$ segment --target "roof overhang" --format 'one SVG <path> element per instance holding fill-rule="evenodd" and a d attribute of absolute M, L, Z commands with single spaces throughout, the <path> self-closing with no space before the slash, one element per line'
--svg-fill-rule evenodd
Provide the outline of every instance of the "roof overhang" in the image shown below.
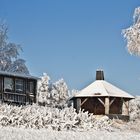
<path fill-rule="evenodd" d="M 40 78 L 33 76 L 25 74 L 15 73 L 3 71 L 0 71 L 0 75 L 3 75 L 16 77 L 30 79 L 39 80 Z"/>
<path fill-rule="evenodd" d="M 110 97 L 115 98 L 123 98 L 131 100 L 136 98 L 134 97 L 130 98 L 126 97 L 112 96 L 72 96 L 74 97 L 70 97 L 69 100 L 72 100 L 76 98 L 101 98 L 99 97 L 105 98 L 107 97 L 112 98 Z"/>

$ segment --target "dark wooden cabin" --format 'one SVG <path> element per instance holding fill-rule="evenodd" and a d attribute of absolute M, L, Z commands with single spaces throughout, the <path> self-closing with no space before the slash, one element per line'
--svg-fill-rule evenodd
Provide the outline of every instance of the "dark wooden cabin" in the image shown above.
<path fill-rule="evenodd" d="M 2 102 L 6 102 L 10 104 L 24 105 L 29 104 L 36 103 L 37 87 L 37 80 L 38 78 L 28 75 L 11 73 L 7 72 L 0 71 L 0 101 Z"/>
<path fill-rule="evenodd" d="M 118 118 L 128 120 L 129 118 L 129 101 L 134 98 L 134 97 L 129 94 L 126 92 L 120 89 L 115 86 L 104 80 L 104 74 L 102 70 L 100 70 L 96 72 L 96 81 L 91 84 L 72 97 L 71 99 L 73 102 L 74 108 L 76 108 L 77 112 L 81 109 L 90 113 L 92 113 L 95 115 L 106 115 L 110 117 L 111 118 Z"/>

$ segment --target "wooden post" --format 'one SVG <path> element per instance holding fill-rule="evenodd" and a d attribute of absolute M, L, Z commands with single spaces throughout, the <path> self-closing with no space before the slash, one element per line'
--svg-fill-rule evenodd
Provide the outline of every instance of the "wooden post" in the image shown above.
<path fill-rule="evenodd" d="M 122 115 L 126 115 L 129 116 L 129 101 L 128 100 L 124 100 L 122 97 L 123 104 L 122 105 Z"/>
<path fill-rule="evenodd" d="M 105 115 L 108 115 L 109 113 L 109 97 L 106 97 L 105 100 Z"/>
<path fill-rule="evenodd" d="M 76 100 L 76 110 L 78 113 L 81 108 L 81 100 L 82 99 L 78 98 Z"/>

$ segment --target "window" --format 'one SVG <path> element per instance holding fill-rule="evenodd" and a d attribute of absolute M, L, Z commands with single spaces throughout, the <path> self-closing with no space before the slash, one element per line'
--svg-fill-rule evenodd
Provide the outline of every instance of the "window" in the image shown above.
<path fill-rule="evenodd" d="M 4 91 L 6 92 L 10 92 L 14 91 L 14 82 L 12 78 L 5 77 L 4 80 Z"/>
<path fill-rule="evenodd" d="M 27 92 L 27 97 L 26 102 L 31 103 L 33 103 L 35 100 L 35 94 L 34 96 L 35 92 L 35 86 L 34 81 L 28 81 L 27 83 L 27 87 L 26 91 L 27 89 L 26 94 Z"/>
<path fill-rule="evenodd" d="M 2 91 L 2 78 L 0 76 L 0 91 Z"/>
<path fill-rule="evenodd" d="M 24 81 L 21 79 L 16 79 L 15 82 L 15 89 L 16 93 L 23 93 L 24 89 Z"/>
<path fill-rule="evenodd" d="M 28 92 L 33 93 L 34 93 L 34 82 L 33 81 L 29 81 L 28 84 Z"/>
<path fill-rule="evenodd" d="M 0 99 L 2 99 L 2 77 L 0 77 Z"/>

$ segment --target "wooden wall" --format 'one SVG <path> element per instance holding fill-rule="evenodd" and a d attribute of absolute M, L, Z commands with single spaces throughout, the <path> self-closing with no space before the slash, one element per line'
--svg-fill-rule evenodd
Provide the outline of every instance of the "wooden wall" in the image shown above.
<path fill-rule="evenodd" d="M 89 111 L 89 113 L 92 113 L 96 115 L 100 115 L 105 114 L 105 108 L 97 98 L 88 98 L 88 99 L 81 107 L 81 109 L 84 109 L 85 111 Z M 81 98 L 81 104 L 85 99 L 87 98 Z M 105 99 L 103 98 L 100 98 L 104 103 Z"/>
<path fill-rule="evenodd" d="M 0 75 L 0 101 L 2 102 L 6 102 L 12 104 L 17 104 L 21 105 L 22 103 L 22 105 L 35 103 L 36 101 L 37 84 L 37 80 L 35 79 L 30 79 L 21 77 L 11 76 L 4 75 Z M 11 78 L 14 82 L 13 86 L 14 86 L 13 90 L 12 91 L 8 91 L 4 89 L 4 80 L 5 76 L 7 78 Z M 21 92 L 16 92 L 16 90 L 15 79 L 19 79 L 23 80 L 23 91 Z M 33 84 L 33 88 L 32 92 L 30 92 L 30 88 L 29 85 L 31 81 Z"/>
<path fill-rule="evenodd" d="M 110 114 L 114 115 L 112 114 L 127 115 L 128 117 L 129 113 L 129 99 L 120 98 L 114 97 L 79 97 L 81 98 L 77 97 L 79 98 L 74 98 L 74 109 L 75 107 L 78 113 L 79 109 L 86 111 L 90 112 L 88 113 L 93 113 L 95 115 L 106 115 L 104 114 L 108 115 Z M 105 99 L 107 98 L 108 100 Z"/>
<path fill-rule="evenodd" d="M 122 98 L 115 98 L 114 102 L 112 103 L 109 109 L 109 114 L 122 114 L 122 107 L 123 103 L 121 99 Z M 110 101 L 114 99 L 112 96 L 110 99 Z"/>

